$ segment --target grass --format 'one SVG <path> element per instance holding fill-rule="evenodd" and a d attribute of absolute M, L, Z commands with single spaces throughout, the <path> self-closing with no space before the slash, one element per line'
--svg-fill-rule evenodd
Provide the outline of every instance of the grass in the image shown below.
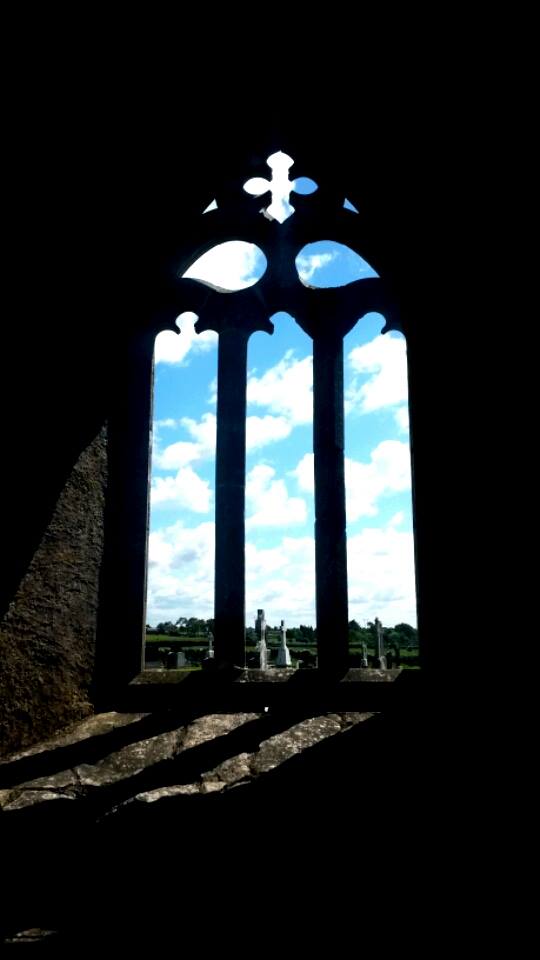
<path fill-rule="evenodd" d="M 146 636 L 146 643 L 148 647 L 149 659 L 153 656 L 158 659 L 158 647 L 166 647 L 175 652 L 195 653 L 205 653 L 208 649 L 208 638 L 204 636 L 189 635 L 173 636 L 158 634 L 151 634 Z M 302 650 L 315 656 L 317 651 L 316 642 L 309 643 L 304 640 L 294 640 L 290 639 L 287 643 L 294 660 L 298 660 L 298 656 Z M 411 649 L 401 648 L 400 655 L 400 665 L 406 669 L 420 669 L 418 662 L 419 653 L 418 648 Z M 349 643 L 349 651 L 351 655 L 358 656 L 362 653 L 361 644 L 353 641 Z M 270 650 L 275 651 L 279 645 L 278 639 L 273 638 L 266 641 Z M 200 663 L 187 663 L 184 668 L 180 669 L 191 671 L 201 669 Z M 255 643 L 247 643 L 245 649 L 247 654 L 253 654 L 256 650 Z M 368 645 L 367 652 L 368 657 L 374 657 L 375 649 Z"/>

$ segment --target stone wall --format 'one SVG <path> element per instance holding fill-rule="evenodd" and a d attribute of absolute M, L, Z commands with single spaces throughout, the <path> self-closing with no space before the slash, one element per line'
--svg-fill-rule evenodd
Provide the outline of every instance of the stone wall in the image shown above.
<path fill-rule="evenodd" d="M 89 692 L 93 669 L 100 568 L 103 550 L 104 510 L 107 464 L 106 436 L 104 428 L 78 458 L 59 498 L 48 526 L 0 626 L 0 754 L 4 755 L 52 734 L 61 727 L 92 713 Z M 39 468 L 35 481 L 39 484 Z"/>

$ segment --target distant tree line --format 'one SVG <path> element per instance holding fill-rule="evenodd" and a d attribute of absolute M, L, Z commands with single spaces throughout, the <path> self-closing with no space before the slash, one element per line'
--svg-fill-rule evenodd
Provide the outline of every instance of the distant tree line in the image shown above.
<path fill-rule="evenodd" d="M 400 623 L 392 627 L 383 628 L 383 638 L 385 649 L 408 650 L 412 651 L 418 648 L 418 630 L 407 623 Z M 364 643 L 368 649 L 375 649 L 377 634 L 375 621 L 368 621 L 366 627 L 361 627 L 356 620 L 350 620 L 349 625 L 349 645 L 360 646 Z"/>
<path fill-rule="evenodd" d="M 174 623 L 170 621 L 162 622 L 158 623 L 155 628 L 147 624 L 146 629 L 146 635 L 164 635 L 174 637 L 206 637 L 209 632 L 213 632 L 214 623 L 214 619 L 208 619 L 206 620 L 193 617 L 188 618 L 180 617 Z"/>
<path fill-rule="evenodd" d="M 155 635 L 175 637 L 198 637 L 205 638 L 214 630 L 214 618 L 207 619 L 179 617 L 175 622 L 168 621 L 159 623 L 154 627 L 147 625 L 146 632 L 149 636 Z M 385 650 L 395 650 L 398 655 L 400 651 L 416 652 L 418 647 L 418 636 L 417 629 L 406 623 L 399 623 L 394 626 L 382 628 Z M 367 651 L 374 652 L 376 644 L 376 625 L 374 621 L 368 621 L 366 627 L 361 627 L 359 623 L 354 619 L 349 622 L 349 646 L 361 648 L 364 644 Z M 293 645 L 315 646 L 317 634 L 315 627 L 302 624 L 298 627 L 291 627 L 286 630 L 287 641 Z M 270 643 L 278 641 L 280 634 L 280 626 L 267 626 L 267 635 Z M 247 627 L 246 632 L 247 645 L 255 644 L 256 636 L 254 627 Z"/>

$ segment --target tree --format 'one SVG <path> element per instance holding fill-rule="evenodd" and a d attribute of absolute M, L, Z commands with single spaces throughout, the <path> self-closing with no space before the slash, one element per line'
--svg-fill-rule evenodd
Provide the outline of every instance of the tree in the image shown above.
<path fill-rule="evenodd" d="M 418 646 L 418 634 L 417 629 L 406 623 L 399 623 L 394 628 L 394 633 L 398 635 L 400 648 L 401 647 L 409 649 L 409 650 Z"/>

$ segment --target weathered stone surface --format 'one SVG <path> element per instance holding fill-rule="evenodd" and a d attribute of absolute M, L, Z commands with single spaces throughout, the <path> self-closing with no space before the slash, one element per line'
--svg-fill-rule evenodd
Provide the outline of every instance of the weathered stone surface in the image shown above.
<path fill-rule="evenodd" d="M 88 694 L 93 670 L 99 574 L 103 549 L 103 523 L 106 480 L 106 438 L 104 429 L 83 452 L 75 464 L 56 505 L 53 515 L 0 627 L 0 752 L 4 755 L 17 748 L 41 739 L 76 719 L 89 715 L 93 711 Z"/>
<path fill-rule="evenodd" d="M 226 785 L 224 781 L 216 780 L 209 780 L 204 782 L 200 785 L 199 792 L 202 794 L 206 794 L 218 792 L 223 790 Z"/>
<path fill-rule="evenodd" d="M 128 777 L 133 776 L 156 763 L 173 757 L 181 744 L 184 736 L 184 728 L 179 728 L 126 746 L 94 764 L 82 764 L 76 767 L 74 772 L 83 786 L 90 787 L 99 787 L 117 782 Z"/>
<path fill-rule="evenodd" d="M 223 762 L 211 771 L 202 775 L 203 783 L 207 786 L 212 781 L 220 781 L 223 786 L 235 783 L 253 776 L 252 764 L 253 758 L 253 754 L 245 753 L 241 753 L 236 756 Z"/>
<path fill-rule="evenodd" d="M 231 732 L 244 724 L 256 719 L 261 715 L 254 713 L 238 713 L 236 714 L 210 714 L 196 719 L 187 728 L 182 746 L 184 750 L 208 741 L 214 738 Z"/>
<path fill-rule="evenodd" d="M 0 768 L 6 760 L 12 761 L 36 755 L 52 749 L 73 744 L 95 736 L 108 733 L 112 730 L 126 726 L 143 718 L 148 715 L 141 713 L 120 713 L 111 711 L 92 715 L 84 720 L 69 724 L 66 728 L 53 736 L 34 745 L 24 750 L 11 754 L 0 763 Z"/>
<path fill-rule="evenodd" d="M 7 803 L 3 810 L 7 811 L 14 811 L 33 806 L 48 801 L 53 800 L 72 801 L 76 799 L 76 795 L 68 791 L 57 792 L 52 790 L 37 790 L 29 789 L 17 795 Z"/>
<path fill-rule="evenodd" d="M 76 773 L 72 770 L 65 770 L 58 773 L 34 779 L 26 783 L 21 784 L 18 789 L 22 790 L 26 789 L 43 790 L 47 789 L 60 791 L 68 787 L 76 786 L 78 782 Z"/>
<path fill-rule="evenodd" d="M 64 796 L 69 799 L 87 794 L 89 790 L 113 784 L 136 775 L 162 761 L 171 759 L 179 753 L 201 745 L 226 734 L 251 721 L 257 719 L 259 714 L 212 714 L 198 718 L 188 725 L 131 743 L 93 763 L 82 763 L 71 769 L 65 770 L 19 784 L 13 788 L 0 791 L 0 809 L 8 811 Z M 11 761 L 56 748 L 70 745 L 144 719 L 145 714 L 124 714 L 109 712 L 90 717 L 45 742 L 11 757 Z M 168 788 L 184 793 L 199 792 L 201 784 L 190 789 L 190 785 Z M 223 778 L 223 786 L 227 781 Z"/>
<path fill-rule="evenodd" d="M 93 763 L 82 763 L 71 769 L 64 770 L 0 791 L 0 807 L 6 812 L 42 803 L 47 800 L 84 798 L 94 791 L 137 775 L 166 760 L 173 761 L 182 754 L 233 732 L 248 723 L 262 719 L 262 715 L 251 713 L 213 714 L 197 718 L 192 723 L 131 743 Z M 139 785 L 136 792 L 119 803 L 112 800 L 111 813 L 136 801 L 150 803 L 168 797 L 219 792 L 257 778 L 310 747 L 371 717 L 371 713 L 350 712 L 330 714 L 306 719 L 262 741 L 254 751 L 241 751 L 206 770 L 204 758 L 194 780 L 190 783 L 164 784 L 142 792 Z M 76 725 L 70 733 L 66 732 L 49 741 L 49 745 L 76 744 L 87 736 L 105 732 L 130 722 L 139 722 L 143 714 L 125 715 L 110 713 L 95 717 Z"/>
<path fill-rule="evenodd" d="M 150 803 L 168 797 L 172 797 L 180 795 L 191 795 L 200 793 L 200 784 L 186 784 L 184 785 L 179 785 L 164 787 L 154 790 L 141 793 L 136 795 L 135 800 Z"/>
<path fill-rule="evenodd" d="M 327 737 L 339 733 L 342 725 L 336 720 L 325 716 L 306 720 L 271 738 L 262 743 L 258 752 L 253 760 L 252 769 L 254 775 L 261 774 L 273 768 L 301 751 Z"/>
<path fill-rule="evenodd" d="M 53 938 L 57 936 L 57 931 L 49 930 L 38 928 L 31 928 L 19 932 L 5 939 L 5 944 L 21 942 L 39 942 L 49 938 Z"/>

